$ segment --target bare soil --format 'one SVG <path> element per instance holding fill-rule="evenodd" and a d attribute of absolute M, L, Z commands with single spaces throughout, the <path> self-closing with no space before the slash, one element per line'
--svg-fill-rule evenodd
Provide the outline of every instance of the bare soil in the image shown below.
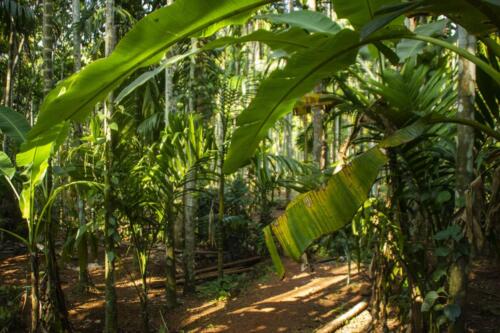
<path fill-rule="evenodd" d="M 156 332 L 165 322 L 170 332 L 311 332 L 350 308 L 369 294 L 369 286 L 365 278 L 354 271 L 351 284 L 347 285 L 347 268 L 345 264 L 331 262 L 315 265 L 315 272 L 301 272 L 298 264 L 285 260 L 287 275 L 283 280 L 279 280 L 274 273 L 258 274 L 242 291 L 223 300 L 209 300 L 198 295 L 180 296 L 181 306 L 169 311 L 163 308 L 165 302 L 162 285 L 163 263 L 159 255 L 154 257 L 150 285 L 156 286 L 149 291 L 151 327 Z M 500 333 L 500 265 L 480 258 L 473 263 L 469 277 L 468 306 L 466 310 L 468 333 Z M 68 262 L 61 271 L 62 284 L 67 300 L 71 322 L 76 332 L 101 332 L 104 322 L 104 286 L 103 267 L 98 264 L 90 264 L 90 274 L 94 285 L 89 293 L 83 295 L 76 289 L 78 276 L 75 262 Z M 117 286 L 120 332 L 141 332 L 140 304 L 136 288 L 140 286 L 138 277 L 134 275 L 134 265 L 131 258 L 122 256 L 118 266 Z M 0 260 L 0 285 L 28 286 L 27 256 L 14 253 Z M 367 332 L 370 319 L 369 311 L 365 311 L 338 332 Z M 28 328 L 29 302 L 27 299 L 23 309 L 24 326 Z M 255 268 L 260 269 L 271 263 L 266 263 Z"/>
<path fill-rule="evenodd" d="M 171 311 L 164 309 L 165 300 L 162 288 L 151 288 L 149 293 L 151 326 L 155 333 L 165 322 L 168 326 L 168 332 L 311 332 L 360 300 L 360 289 L 368 288 L 366 283 L 354 271 L 350 286 L 346 286 L 347 268 L 344 264 L 327 263 L 316 265 L 314 272 L 301 272 L 299 264 L 286 260 L 287 276 L 280 281 L 274 273 L 269 273 L 249 282 L 243 291 L 224 300 L 206 300 L 197 295 L 180 296 L 181 306 Z M 94 285 L 89 293 L 83 295 L 76 289 L 78 274 L 75 263 L 66 263 L 61 271 L 62 286 L 66 296 L 71 322 L 76 332 L 102 332 L 104 321 L 104 284 L 103 267 L 98 264 L 90 264 L 89 271 Z M 117 271 L 118 316 L 120 332 L 141 332 L 140 304 L 136 288 L 140 286 L 139 278 L 133 275 L 134 266 L 131 258 L 125 257 L 120 260 Z M 13 255 L 7 258 L 0 259 L 0 285 L 12 285 L 23 286 L 28 285 L 27 255 Z M 162 263 L 156 260 L 152 270 L 151 285 L 161 285 L 162 275 Z M 29 327 L 29 300 L 23 308 L 24 327 Z"/>

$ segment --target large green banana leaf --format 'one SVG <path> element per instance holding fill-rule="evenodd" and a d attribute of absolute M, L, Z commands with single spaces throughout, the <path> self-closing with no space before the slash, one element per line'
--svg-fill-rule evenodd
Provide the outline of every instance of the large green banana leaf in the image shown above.
<path fill-rule="evenodd" d="M 335 34 L 341 30 L 340 26 L 329 18 L 329 17 L 319 12 L 304 10 L 281 14 L 270 14 L 257 16 L 257 18 L 262 18 L 276 24 L 286 24 L 292 27 L 300 28 L 312 32 L 316 32 L 330 34 Z"/>
<path fill-rule="evenodd" d="M 313 241 L 324 235 L 331 233 L 341 228 L 350 221 L 361 205 L 365 202 L 381 168 L 388 160 L 379 148 L 374 148 L 356 158 L 353 162 L 331 177 L 325 188 L 305 193 L 294 199 L 287 208 L 285 213 L 269 226 L 288 256 L 298 261 L 305 250 L 311 245 Z"/>
<path fill-rule="evenodd" d="M 359 35 L 353 31 L 346 29 L 325 39 L 317 47 L 296 53 L 288 62 L 285 68 L 274 72 L 262 83 L 256 96 L 249 106 L 237 119 L 237 128 L 233 135 L 227 159 L 224 166 L 224 172 L 229 173 L 233 172 L 246 163 L 253 154 L 259 143 L 267 134 L 267 132 L 279 118 L 290 112 L 298 99 L 311 90 L 319 80 L 339 70 L 346 68 L 355 61 L 358 49 Z"/>
<path fill-rule="evenodd" d="M 24 116 L 17 112 L 7 107 L 0 107 L 0 130 L 5 134 L 11 138 L 16 144 L 20 144 L 26 140 L 26 133 L 29 131 L 30 127 L 27 121 Z"/>
<path fill-rule="evenodd" d="M 102 100 L 128 77 L 138 69 L 160 61 L 167 49 L 173 44 L 190 36 L 199 35 L 207 36 L 225 25 L 243 22 L 254 10 L 274 0 L 178 0 L 172 5 L 155 11 L 138 22 L 122 39 L 109 57 L 96 61 L 57 85 L 46 97 L 41 107 L 37 122 L 28 134 L 28 138 L 17 157 L 17 165 L 27 167 L 25 174 L 28 178 L 22 193 L 21 204 L 24 218 L 32 212 L 34 187 L 39 184 L 45 173 L 50 155 L 67 136 L 67 120 L 83 121 L 96 103 Z"/>
<path fill-rule="evenodd" d="M 109 57 L 97 61 L 87 66 L 83 70 L 58 84 L 56 88 L 50 92 L 42 104 L 37 122 L 28 136 L 32 138 L 64 121 L 71 120 L 82 121 L 97 103 L 102 100 L 125 79 L 140 68 L 150 65 L 159 61 L 169 47 L 179 41 L 195 34 L 209 30 L 213 32 L 213 26 L 220 28 L 223 24 L 240 23 L 243 15 L 248 15 L 261 6 L 273 1 L 271 0 L 178 0 L 173 5 L 157 10 L 139 21 L 122 39 Z"/>
<path fill-rule="evenodd" d="M 394 40 L 409 39 L 431 43 L 448 49 L 473 62 L 493 79 L 500 84 L 500 73 L 494 68 L 482 60 L 463 49 L 440 39 L 412 33 L 403 26 L 394 26 L 376 33 L 364 40 L 360 40 L 357 32 L 347 29 L 320 41 L 311 48 L 294 53 L 285 67 L 272 73 L 267 79 L 263 81 L 255 97 L 248 107 L 237 117 L 237 128 L 234 133 L 224 167 L 224 173 L 231 173 L 246 164 L 253 155 L 260 141 L 267 135 L 267 131 L 282 117 L 291 111 L 297 100 L 312 89 L 321 78 L 330 76 L 354 63 L 358 50 L 362 46 L 387 40 Z"/>
<path fill-rule="evenodd" d="M 335 11 L 339 18 L 343 18 L 348 19 L 352 26 L 357 30 L 361 30 L 362 27 L 373 19 L 374 19 L 376 12 L 385 6 L 400 4 L 401 0 L 333 0 Z"/>
<path fill-rule="evenodd" d="M 276 237 L 286 254 L 298 262 L 301 256 L 314 241 L 327 234 L 334 232 L 349 223 L 362 204 L 367 200 L 369 192 L 376 180 L 380 169 L 387 163 L 387 158 L 381 148 L 389 148 L 398 146 L 412 141 L 424 134 L 430 127 L 432 123 L 427 117 L 423 117 L 412 124 L 397 131 L 383 140 L 375 147 L 353 159 L 351 163 L 335 174 L 328 181 L 326 187 L 305 193 L 294 199 L 288 206 L 284 214 L 264 229 L 265 240 L 279 276 L 284 276 L 284 270 L 272 237 L 271 231 Z"/>
<path fill-rule="evenodd" d="M 470 33 L 480 36 L 484 36 L 491 32 L 500 31 L 500 2 L 497 0 L 428 0 L 415 0 L 417 1 L 401 2 L 391 5 L 387 5 L 382 7 L 376 12 L 373 20 L 365 24 L 361 34 L 364 38 L 376 31 L 384 27 L 390 22 L 402 15 L 430 15 L 438 17 L 444 15 L 456 23 L 462 26 Z M 365 2 L 365 0 L 353 0 L 351 6 L 355 3 L 360 4 Z M 343 2 L 347 0 L 334 0 L 339 2 Z"/>

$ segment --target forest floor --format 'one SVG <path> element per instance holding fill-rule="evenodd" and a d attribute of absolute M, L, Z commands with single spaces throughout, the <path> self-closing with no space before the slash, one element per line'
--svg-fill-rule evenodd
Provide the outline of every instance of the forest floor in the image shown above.
<path fill-rule="evenodd" d="M 219 297 L 209 296 L 202 291 L 210 288 L 211 284 L 200 285 L 198 294 L 180 298 L 181 305 L 173 311 L 166 311 L 163 307 L 165 300 L 161 281 L 163 272 L 162 260 L 154 260 L 149 296 L 151 303 L 149 312 L 153 328 L 157 329 L 167 322 L 169 332 L 310 332 L 336 317 L 370 294 L 370 289 L 363 272 L 358 276 L 354 267 L 350 286 L 346 284 L 347 265 L 333 262 L 315 265 L 315 272 L 301 272 L 299 264 L 285 260 L 287 275 L 282 281 L 273 273 L 269 262 L 258 264 L 253 273 L 248 273 L 246 278 L 237 278 L 244 283 L 237 291 Z M 500 266 L 479 260 L 474 263 L 470 276 L 470 287 L 468 317 L 468 325 L 470 333 L 497 332 L 500 325 Z M 90 272 L 94 286 L 88 294 L 83 295 L 76 290 L 78 274 L 75 262 L 68 262 L 61 271 L 62 284 L 67 298 L 70 318 L 76 332 L 101 332 L 104 322 L 104 290 L 103 267 L 97 264 L 90 265 Z M 117 281 L 120 332 L 141 332 L 140 306 L 133 275 L 134 266 L 131 258 L 124 256 L 119 263 Z M 12 255 L 0 259 L 0 285 L 27 286 L 27 255 Z M 340 331 L 345 333 L 366 332 L 370 318 L 369 311 L 364 312 Z M 26 319 L 29 311 L 27 304 L 24 311 Z"/>

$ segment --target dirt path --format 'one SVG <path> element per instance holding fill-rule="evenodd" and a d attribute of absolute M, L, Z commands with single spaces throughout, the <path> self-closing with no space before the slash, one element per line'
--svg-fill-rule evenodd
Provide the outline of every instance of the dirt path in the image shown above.
<path fill-rule="evenodd" d="M 224 302 L 213 301 L 201 303 L 195 300 L 188 300 L 183 306 L 168 316 L 172 331 L 201 332 L 310 332 L 335 317 L 361 299 L 360 288 L 367 288 L 356 275 L 349 286 L 346 285 L 347 269 L 345 265 L 324 264 L 318 265 L 313 273 L 301 272 L 297 264 L 288 261 L 285 263 L 287 270 L 287 277 L 281 282 L 276 276 L 270 276 L 264 281 L 257 281 L 252 284 L 241 294 Z"/>
<path fill-rule="evenodd" d="M 168 324 L 170 332 L 311 332 L 360 300 L 359 291 L 364 285 L 355 274 L 350 285 L 346 285 L 347 269 L 345 265 L 336 265 L 332 263 L 317 265 L 314 273 L 301 272 L 298 264 L 286 260 L 287 277 L 281 282 L 274 273 L 270 273 L 248 284 L 241 293 L 224 301 L 208 301 L 196 296 L 181 299 L 182 305 L 173 311 L 167 311 L 163 309 L 164 300 L 163 289 L 151 289 L 149 296 L 151 301 L 150 310 L 151 326 L 156 330 L 161 326 L 164 319 Z M 75 266 L 70 263 L 65 266 L 61 274 L 64 291 L 66 295 L 71 322 L 76 332 L 101 332 L 104 321 L 104 290 L 102 266 L 94 264 L 90 272 L 95 286 L 89 295 L 82 295 L 75 290 L 78 274 Z M 134 267 L 130 259 L 122 259 L 118 272 L 117 286 L 120 332 L 141 332 L 140 306 L 136 291 L 129 274 Z M 0 259 L 0 285 L 14 285 L 21 286 L 27 284 L 27 259 L 24 254 L 8 258 Z M 161 279 L 162 267 L 153 267 L 154 274 L 152 281 Z M 24 308 L 24 318 L 28 318 L 29 304 Z"/>

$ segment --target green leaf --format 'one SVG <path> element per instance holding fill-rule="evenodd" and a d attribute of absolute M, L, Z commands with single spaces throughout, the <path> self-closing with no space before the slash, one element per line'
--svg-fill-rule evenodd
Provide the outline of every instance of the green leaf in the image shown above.
<path fill-rule="evenodd" d="M 30 219 L 33 212 L 34 197 L 35 187 L 41 183 L 48 167 L 48 161 L 52 153 L 62 144 L 68 133 L 69 127 L 69 123 L 62 123 L 32 140 L 27 141 L 21 145 L 21 152 L 16 155 L 17 166 L 25 168 L 24 175 L 27 176 L 27 180 L 23 185 L 23 189 L 20 196 L 19 204 L 23 218 Z"/>
<path fill-rule="evenodd" d="M 347 67 L 355 61 L 358 49 L 358 34 L 353 31 L 346 29 L 324 40 L 321 45 L 310 50 L 301 51 L 292 56 L 284 69 L 275 71 L 262 83 L 256 96 L 247 109 L 240 114 L 237 119 L 237 128 L 232 137 L 231 144 L 224 167 L 224 173 L 232 173 L 249 161 L 261 140 L 266 137 L 268 130 L 281 118 L 291 110 L 298 99 L 311 90 L 319 80 Z"/>
<path fill-rule="evenodd" d="M 14 176 L 16 171 L 10 159 L 6 153 L 2 151 L 0 151 L 0 174 L 1 174 L 11 180 Z"/>
<path fill-rule="evenodd" d="M 435 240 L 442 240 L 453 239 L 457 240 L 461 239 L 461 237 L 462 231 L 459 225 L 453 224 L 447 228 L 435 234 L 434 237 Z"/>
<path fill-rule="evenodd" d="M 198 52 L 199 51 L 192 51 L 181 55 L 174 56 L 162 62 L 162 64 L 150 71 L 145 72 L 138 77 L 123 89 L 121 91 L 114 101 L 115 103 L 119 104 L 122 100 L 136 89 L 144 84 L 163 71 L 167 67 Z"/>
<path fill-rule="evenodd" d="M 432 278 L 434 282 L 439 282 L 439 281 L 442 277 L 447 276 L 447 270 L 444 268 L 439 268 L 435 270 L 432 275 Z"/>
<path fill-rule="evenodd" d="M 415 122 L 411 125 L 398 130 L 390 136 L 379 143 L 379 147 L 386 148 L 395 147 L 405 143 L 411 142 L 412 141 L 423 134 L 430 127 L 425 118 L 421 118 Z"/>
<path fill-rule="evenodd" d="M 459 305 L 455 304 L 449 304 L 445 306 L 443 311 L 445 315 L 449 320 L 453 322 L 459 317 L 461 313 L 461 309 Z"/>
<path fill-rule="evenodd" d="M 333 4 L 336 12 L 339 18 L 344 18 L 348 19 L 351 24 L 356 30 L 360 30 L 363 26 L 375 18 L 375 13 L 379 10 L 384 6 L 392 5 L 401 3 L 397 0 L 366 0 L 362 1 L 356 0 L 333 0 Z"/>
<path fill-rule="evenodd" d="M 285 270 L 283 264 L 277 250 L 272 234 L 270 227 L 271 226 L 267 226 L 263 229 L 265 240 L 266 245 L 270 253 L 276 272 L 280 279 L 284 278 Z"/>
<path fill-rule="evenodd" d="M 439 257 L 444 257 L 448 256 L 451 252 L 451 249 L 446 247 L 439 247 L 435 249 L 435 255 Z"/>
<path fill-rule="evenodd" d="M 11 109 L 6 107 L 0 106 L 0 130 L 8 136 L 17 144 L 23 143 L 26 139 L 26 133 L 29 131 L 30 127 L 27 121 L 24 116 L 19 113 L 14 111 Z"/>
<path fill-rule="evenodd" d="M 498 31 L 500 28 L 500 5 L 483 0 L 472 1 L 466 0 L 442 0 L 438 1 L 432 0 L 425 0 L 422 4 L 413 10 L 414 13 L 425 13 L 436 16 L 443 15 L 465 28 L 470 33 L 476 35 L 484 35 L 489 32 Z"/>
<path fill-rule="evenodd" d="M 364 39 L 372 34 L 390 23 L 400 16 L 404 14 L 418 6 L 421 3 L 416 1 L 414 2 L 410 2 L 399 4 L 392 6 L 391 11 L 385 11 L 381 14 L 379 14 L 380 11 L 377 12 L 375 18 L 363 26 L 361 33 L 361 38 Z"/>
<path fill-rule="evenodd" d="M 402 64 L 407 58 L 417 55 L 426 47 L 426 43 L 422 41 L 408 39 L 404 39 L 396 46 L 396 52 Z M 415 33 L 420 35 L 427 36 L 433 36 L 438 35 L 443 33 L 449 20 L 440 20 L 438 21 L 427 24 L 420 25 L 415 29 Z"/>
<path fill-rule="evenodd" d="M 424 298 L 424 302 L 422 303 L 421 310 L 422 312 L 426 312 L 430 311 L 433 306 L 438 298 L 439 298 L 439 294 L 435 291 L 431 291 L 427 293 Z"/>
<path fill-rule="evenodd" d="M 226 24 L 238 22 L 243 14 L 251 12 L 273 0 L 240 0 L 236 1 L 208 0 L 203 1 L 193 0 L 178 0 L 173 5 L 157 10 L 140 20 L 122 39 L 109 57 L 97 61 L 87 66 L 81 71 L 58 84 L 56 88 L 49 93 L 41 107 L 37 123 L 29 134 L 29 138 L 33 138 L 59 123 L 68 120 L 82 121 L 93 108 L 96 103 L 102 100 L 124 80 L 138 69 L 158 62 L 170 46 L 177 42 L 209 28 L 222 21 Z"/>
<path fill-rule="evenodd" d="M 439 204 L 443 204 L 443 203 L 447 202 L 452 199 L 452 196 L 450 192 L 448 191 L 443 191 L 439 192 L 436 198 L 436 202 Z"/>
<path fill-rule="evenodd" d="M 355 159 L 348 165 L 330 178 L 325 188 L 305 193 L 294 199 L 287 208 L 285 213 L 270 225 L 274 234 L 288 255 L 298 261 L 302 253 L 317 239 L 322 236 L 333 232 L 341 228 L 351 220 L 361 205 L 365 202 L 380 170 L 387 160 L 384 154 L 377 148 L 373 148 Z"/>
<path fill-rule="evenodd" d="M 264 19 L 276 24 L 287 24 L 291 27 L 296 27 L 312 32 L 317 32 L 321 33 L 334 34 L 338 33 L 341 29 L 339 25 L 331 20 L 330 18 L 323 14 L 315 11 L 302 10 L 300 11 L 296 11 L 284 14 L 270 14 L 257 16 L 256 18 Z"/>
<path fill-rule="evenodd" d="M 229 45 L 255 41 L 264 43 L 270 47 L 273 51 L 282 50 L 289 54 L 310 48 L 322 42 L 329 35 L 321 34 L 309 34 L 302 29 L 296 28 L 292 28 L 284 31 L 273 32 L 265 30 L 258 30 L 248 35 L 241 37 L 228 37 L 220 38 L 209 43 L 202 50 L 208 50 L 216 48 L 225 47 Z"/>

